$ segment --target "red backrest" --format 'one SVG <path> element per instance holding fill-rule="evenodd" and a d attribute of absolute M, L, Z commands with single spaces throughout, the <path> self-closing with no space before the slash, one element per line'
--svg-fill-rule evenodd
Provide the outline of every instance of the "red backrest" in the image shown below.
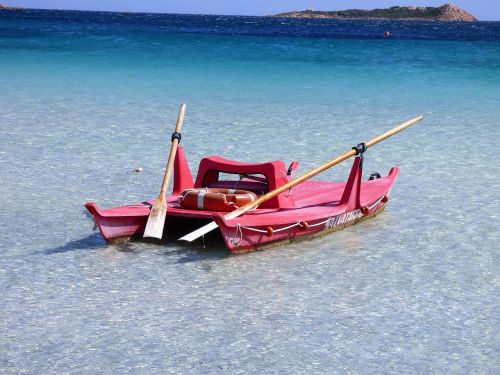
<path fill-rule="evenodd" d="M 260 174 L 266 177 L 269 192 L 287 183 L 288 182 L 287 169 L 284 163 L 280 160 L 263 163 L 247 163 L 230 160 L 217 156 L 212 156 L 201 159 L 195 184 L 195 188 L 207 187 L 209 185 L 219 182 L 219 172 L 235 174 Z M 263 203 L 259 208 L 287 208 L 294 207 L 293 197 L 283 193 Z"/>

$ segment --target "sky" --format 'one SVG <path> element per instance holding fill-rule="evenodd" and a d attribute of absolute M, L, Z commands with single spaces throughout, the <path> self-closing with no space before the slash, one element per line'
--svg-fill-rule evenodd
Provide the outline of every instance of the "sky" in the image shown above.
<path fill-rule="evenodd" d="M 362 9 L 384 8 L 397 5 L 434 6 L 439 6 L 451 0 L 316 0 L 0 0 L 3 3 L 29 8 L 93 10 L 120 11 L 173 13 L 202 14 L 245 15 L 267 15 L 294 10 L 312 9 L 317 10 L 337 10 L 357 8 Z M 480 21 L 500 21 L 500 0 L 453 0 L 453 3 L 476 16 Z"/>

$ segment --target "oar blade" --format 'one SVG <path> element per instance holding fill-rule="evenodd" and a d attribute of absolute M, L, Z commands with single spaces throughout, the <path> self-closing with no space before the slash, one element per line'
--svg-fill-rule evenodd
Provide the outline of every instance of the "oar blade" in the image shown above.
<path fill-rule="evenodd" d="M 149 216 L 143 236 L 144 237 L 154 238 L 161 239 L 163 234 L 164 227 L 166 216 L 166 212 L 167 210 L 165 202 L 158 200 L 152 208 Z"/>
<path fill-rule="evenodd" d="M 219 227 L 218 226 L 213 220 L 212 222 L 188 234 L 178 239 L 181 240 L 191 242 L 198 238 L 215 229 Z"/>

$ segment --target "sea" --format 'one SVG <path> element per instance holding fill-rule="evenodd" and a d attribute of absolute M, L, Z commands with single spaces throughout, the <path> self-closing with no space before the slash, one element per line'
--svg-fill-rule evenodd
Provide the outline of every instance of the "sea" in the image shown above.
<path fill-rule="evenodd" d="M 26 10 L 0 13 L 0 374 L 500 374 L 499 153 L 500 127 L 500 22 L 469 23 L 408 21 L 293 19 L 233 16 Z M 187 103 L 182 141 L 193 175 L 202 156 L 217 155 L 241 161 L 298 160 L 298 176 L 400 123 L 421 114 L 425 120 L 366 152 L 365 178 L 374 171 L 385 175 L 394 164 L 402 170 L 386 211 L 375 218 L 327 236 L 266 251 L 232 256 L 220 242 L 184 244 L 169 232 L 163 244 L 136 241 L 122 245 L 106 245 L 82 205 L 93 200 L 104 208 L 152 199 L 159 193 L 179 104 Z M 349 160 L 316 177 L 320 180 L 346 180 L 351 164 Z"/>

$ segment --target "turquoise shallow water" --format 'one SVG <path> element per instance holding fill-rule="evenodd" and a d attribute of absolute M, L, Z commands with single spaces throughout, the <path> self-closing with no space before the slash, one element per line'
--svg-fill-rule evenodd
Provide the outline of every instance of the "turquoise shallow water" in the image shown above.
<path fill-rule="evenodd" d="M 473 24 L 469 30 L 434 23 L 435 30 L 398 23 L 400 33 L 388 41 L 375 36 L 388 25 L 352 23 L 309 24 L 260 24 L 256 18 L 192 19 L 187 16 L 147 21 L 148 17 L 119 20 L 108 14 L 85 14 L 62 19 L 49 13 L 27 17 L 0 14 L 0 266 L 0 373 L 371 373 L 498 373 L 499 280 L 498 263 L 500 170 L 496 151 L 500 110 L 500 44 L 497 24 Z M 274 250 L 230 257 L 221 244 L 184 246 L 171 239 L 163 245 L 136 243 L 120 246 L 107 246 L 95 231 L 81 204 L 92 199 L 105 207 L 152 198 L 158 193 L 178 107 L 183 101 L 188 104 L 182 141 L 194 173 L 200 157 L 215 154 L 244 161 L 276 159 L 301 161 L 301 173 L 419 113 L 426 121 L 368 151 L 365 171 L 386 173 L 395 164 L 402 170 L 387 211 L 374 219 L 326 237 Z M 348 163 L 325 173 L 321 178 L 346 179 Z M 136 166 L 145 168 L 142 174 L 131 173 Z"/>

